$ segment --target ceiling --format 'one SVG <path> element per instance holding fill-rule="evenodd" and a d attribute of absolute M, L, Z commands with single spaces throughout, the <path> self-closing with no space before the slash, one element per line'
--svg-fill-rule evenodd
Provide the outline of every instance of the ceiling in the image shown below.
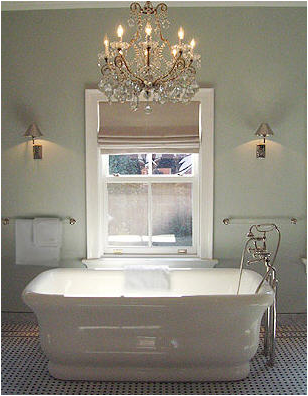
<path fill-rule="evenodd" d="M 1 11 L 16 11 L 37 10 L 60 9 L 71 9 L 94 8 L 127 8 L 132 1 L 55 1 L 1 1 Z M 166 2 L 169 7 L 250 7 L 307 7 L 307 1 L 174 1 L 170 0 Z"/>

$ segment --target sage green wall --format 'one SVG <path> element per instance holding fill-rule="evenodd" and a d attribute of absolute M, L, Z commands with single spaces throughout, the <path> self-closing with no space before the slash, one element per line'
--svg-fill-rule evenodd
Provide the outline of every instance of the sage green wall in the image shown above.
<path fill-rule="evenodd" d="M 189 39 L 193 33 L 202 57 L 202 68 L 197 77 L 202 87 L 215 87 L 215 163 L 214 256 L 220 260 L 220 266 L 238 266 L 247 225 L 223 226 L 222 219 L 227 216 L 305 216 L 306 200 L 306 8 L 231 7 L 227 8 L 170 8 L 169 13 L 171 21 L 176 22 L 168 35 L 175 42 L 177 26 L 183 25 Z M 84 9 L 79 10 L 24 11 L 2 12 L 2 216 L 72 216 L 79 220 L 76 226 L 64 226 L 63 265 L 80 265 L 78 260 L 86 256 L 84 105 L 84 88 L 95 88 L 99 77 L 96 59 L 105 32 L 115 32 L 115 27 L 122 21 L 127 26 L 128 9 Z M 306 276 L 300 257 L 306 256 L 306 220 L 294 225 L 282 224 L 282 245 L 277 264 L 279 279 L 279 312 L 304 312 L 306 308 Z M 27 311 L 20 298 L 20 293 L 29 280 L 46 268 L 14 266 L 14 225 L 2 226 L 2 310 L 7 311 Z M 22 135 L 30 123 L 35 120 L 44 134 L 43 147 L 43 161 L 33 161 L 31 157 L 31 142 L 26 142 Z M 275 135 L 267 146 L 267 159 L 256 161 L 254 131 L 262 121 L 270 123 Z"/>

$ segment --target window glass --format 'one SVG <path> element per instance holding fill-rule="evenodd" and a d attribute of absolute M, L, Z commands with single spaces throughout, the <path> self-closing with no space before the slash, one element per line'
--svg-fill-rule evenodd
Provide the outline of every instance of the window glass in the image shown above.
<path fill-rule="evenodd" d="M 192 183 L 152 183 L 152 216 L 153 236 L 152 238 L 153 246 L 192 246 Z"/>
<path fill-rule="evenodd" d="M 107 234 L 103 238 L 107 251 L 112 253 L 115 246 L 125 252 L 126 247 L 128 253 L 154 251 L 169 252 L 177 253 L 178 247 L 184 247 L 191 248 L 190 252 L 194 252 L 193 236 L 196 231 L 194 230 L 193 193 L 197 180 L 194 176 L 193 162 L 194 154 L 166 153 L 139 153 L 134 154 L 121 154 L 105 155 L 103 163 L 107 168 L 104 173 L 106 177 L 104 183 L 106 201 L 103 206 L 105 209 L 103 223 L 109 223 L 103 228 Z M 185 175 L 185 180 L 181 177 Z"/>
<path fill-rule="evenodd" d="M 147 154 L 126 154 L 122 155 L 109 155 L 109 175 L 144 175 L 148 174 L 148 166 L 149 166 Z"/>
<path fill-rule="evenodd" d="M 192 154 L 124 154 L 120 155 L 109 155 L 109 175 L 153 175 L 192 175 Z"/>
<path fill-rule="evenodd" d="M 155 175 L 171 175 L 178 174 L 183 175 L 187 174 L 192 175 L 192 154 L 152 154 L 152 173 Z"/>
<path fill-rule="evenodd" d="M 111 183 L 107 185 L 108 199 L 108 214 L 107 218 L 108 224 L 108 244 L 112 246 L 147 246 L 148 244 L 148 188 L 147 184 L 139 183 Z"/>

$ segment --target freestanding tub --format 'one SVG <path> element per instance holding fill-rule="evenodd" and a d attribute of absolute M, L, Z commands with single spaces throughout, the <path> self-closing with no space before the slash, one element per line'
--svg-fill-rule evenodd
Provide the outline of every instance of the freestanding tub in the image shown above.
<path fill-rule="evenodd" d="M 240 294 L 236 295 L 239 270 L 218 268 L 202 269 L 184 269 L 170 270 L 170 290 L 162 292 L 152 290 L 128 292 L 124 287 L 124 270 L 97 270 L 73 268 L 60 268 L 42 272 L 23 291 L 23 300 L 36 314 L 39 323 L 41 347 L 49 360 L 50 375 L 60 379 L 138 381 L 184 381 L 239 380 L 249 375 L 249 361 L 255 354 L 258 347 L 260 324 L 263 313 L 273 302 L 273 290 L 265 283 L 258 295 L 253 294 L 262 276 L 248 269 L 243 272 Z"/>

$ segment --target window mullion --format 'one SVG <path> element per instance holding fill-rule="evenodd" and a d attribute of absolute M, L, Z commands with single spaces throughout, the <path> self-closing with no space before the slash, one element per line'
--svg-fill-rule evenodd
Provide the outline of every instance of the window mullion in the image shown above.
<path fill-rule="evenodd" d="M 151 182 L 148 182 L 148 238 L 149 236 L 148 245 L 150 249 L 152 246 L 152 187 Z M 152 176 L 152 154 L 150 153 L 147 154 L 148 166 L 148 175 L 151 176 Z"/>
<path fill-rule="evenodd" d="M 103 203 L 103 208 L 104 218 L 103 216 L 104 221 L 102 226 L 103 232 L 103 245 L 105 249 L 108 245 L 108 239 L 109 225 L 108 221 L 105 220 L 108 219 L 109 207 L 108 187 L 108 183 L 106 179 L 103 179 L 103 199 L 104 205 Z"/>
<path fill-rule="evenodd" d="M 152 184 L 150 181 L 148 184 L 148 234 L 149 238 L 148 245 L 151 249 L 152 245 Z"/>
<path fill-rule="evenodd" d="M 152 153 L 148 154 L 147 153 L 147 158 L 149 165 L 148 171 L 148 175 L 152 176 Z"/>
<path fill-rule="evenodd" d="M 148 176 L 124 176 L 123 175 L 116 177 L 117 176 L 112 176 L 106 177 L 107 182 L 110 183 L 145 183 L 149 182 L 154 183 L 191 183 L 195 181 L 193 180 L 198 180 L 198 176 L 182 176 L 184 177 L 178 176 L 152 176 L 154 177 Z"/>

